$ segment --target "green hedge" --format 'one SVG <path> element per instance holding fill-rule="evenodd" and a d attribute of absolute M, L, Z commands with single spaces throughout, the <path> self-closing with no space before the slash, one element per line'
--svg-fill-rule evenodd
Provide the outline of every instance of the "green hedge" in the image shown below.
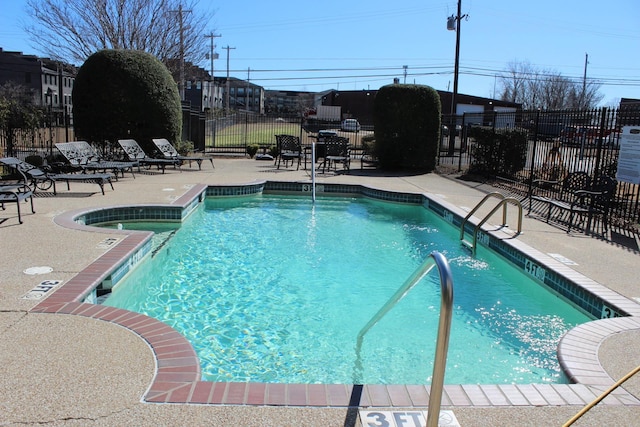
<path fill-rule="evenodd" d="M 175 143 L 181 139 L 182 121 L 181 103 L 177 85 L 166 67 L 152 55 L 141 51 L 125 50 L 102 50 L 90 56 L 80 68 L 75 81 L 72 97 L 73 101 L 74 127 L 78 138 L 96 142 L 108 141 L 115 144 L 118 139 L 133 138 L 145 149 L 153 147 L 151 138 L 166 138 Z"/>
<path fill-rule="evenodd" d="M 476 174 L 491 177 L 499 176 L 508 177 L 513 177 L 525 167 L 528 144 L 526 131 L 509 129 L 502 129 L 496 130 L 490 127 L 471 127 L 468 135 L 476 141 L 472 146 L 472 162 L 470 166 L 470 172 Z"/>
<path fill-rule="evenodd" d="M 381 87 L 377 93 L 374 103 L 375 153 L 379 160 L 379 168 L 385 170 L 412 170 L 424 172 L 430 172 L 434 170 L 436 163 L 441 125 L 441 105 L 439 96 L 436 90 L 427 86 L 394 84 Z"/>

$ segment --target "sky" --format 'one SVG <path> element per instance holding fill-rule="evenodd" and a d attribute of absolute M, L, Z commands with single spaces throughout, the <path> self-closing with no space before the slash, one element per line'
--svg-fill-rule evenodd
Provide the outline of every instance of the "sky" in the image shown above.
<path fill-rule="evenodd" d="M 329 0 L 315 1 L 199 0 L 196 10 L 210 17 L 209 26 L 202 29 L 202 35 L 215 33 L 215 52 L 220 56 L 214 63 L 214 75 L 226 76 L 228 59 L 230 76 L 248 80 L 267 89 L 312 91 L 377 89 L 399 77 L 400 82 L 423 84 L 439 90 L 453 90 L 456 43 L 456 32 L 447 30 L 447 18 L 457 13 L 457 1 L 409 0 L 396 3 L 386 0 L 350 1 Z M 640 98 L 640 2 L 636 0 L 609 0 L 605 2 L 566 0 L 460 0 L 463 18 L 459 26 L 460 37 L 458 93 L 483 97 L 499 97 L 502 74 L 514 63 L 527 63 L 536 69 L 560 74 L 582 84 L 584 77 L 601 85 L 600 92 L 604 95 L 601 106 L 616 105 L 621 98 Z M 25 11 L 25 0 L 0 0 L 0 48 L 39 55 L 22 28 L 29 18 Z M 204 59 L 199 65 L 209 70 L 211 61 Z"/>

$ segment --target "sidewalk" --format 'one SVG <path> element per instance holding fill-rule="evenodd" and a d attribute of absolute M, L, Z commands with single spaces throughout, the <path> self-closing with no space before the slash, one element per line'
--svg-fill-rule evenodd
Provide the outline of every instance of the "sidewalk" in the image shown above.
<path fill-rule="evenodd" d="M 95 193 L 95 185 L 73 183 L 69 193 L 63 185 L 56 197 L 35 197 L 36 215 L 24 210 L 22 226 L 18 224 L 14 205 L 0 212 L 0 341 L 0 366 L 4 367 L 0 381 L 0 425 L 50 423 L 54 425 L 148 425 L 335 426 L 354 425 L 354 412 L 344 408 L 309 408 L 151 404 L 140 402 L 154 376 L 156 362 L 147 343 L 131 332 L 116 325 L 78 316 L 38 314 L 28 311 L 39 302 L 22 298 L 44 280 L 67 281 L 107 251 L 104 240 L 119 237 L 108 232 L 92 233 L 64 228 L 54 223 L 53 218 L 64 212 L 81 208 L 139 203 L 170 203 L 196 184 L 238 184 L 259 181 L 310 181 L 309 170 L 275 169 L 273 162 L 216 158 L 214 170 L 206 163 L 202 169 L 183 167 L 183 171 L 168 169 L 165 174 L 147 172 L 125 177 L 114 183 L 115 190 L 106 189 L 106 194 Z M 517 239 L 547 254 L 557 254 L 575 263 L 571 268 L 631 299 L 640 299 L 640 281 L 636 269 L 640 255 L 636 249 L 577 233 L 568 234 L 537 219 L 524 217 L 523 233 Z M 434 174 L 422 175 L 384 175 L 371 170 L 361 171 L 357 162 L 353 162 L 351 174 L 317 174 L 317 182 L 360 184 L 387 190 L 430 193 L 464 209 L 470 209 L 478 203 L 489 189 L 482 185 L 464 182 Z M 462 426 L 561 425 L 580 410 L 581 406 L 505 405 L 501 407 L 472 408 L 454 407 L 453 411 Z M 600 362 L 613 379 L 618 379 L 640 364 L 640 331 L 620 333 L 606 339 L 599 350 Z M 575 424 L 583 426 L 617 425 L 633 426 L 640 415 L 640 406 L 598 405 Z M 636 397 L 640 397 L 640 378 L 634 377 L 623 386 Z M 51 267 L 52 271 L 38 276 L 24 273 L 35 267 Z"/>

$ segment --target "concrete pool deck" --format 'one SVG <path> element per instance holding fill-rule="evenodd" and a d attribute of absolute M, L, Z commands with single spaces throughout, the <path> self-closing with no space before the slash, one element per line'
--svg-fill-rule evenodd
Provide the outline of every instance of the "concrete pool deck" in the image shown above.
<path fill-rule="evenodd" d="M 44 281 L 67 282 L 108 251 L 110 239 L 121 238 L 117 234 L 93 233 L 61 227 L 53 220 L 65 212 L 93 207 L 146 203 L 172 203 L 195 185 L 241 184 L 256 181 L 309 181 L 309 171 L 273 168 L 273 163 L 246 159 L 216 158 L 214 170 L 207 164 L 199 171 L 185 165 L 182 172 L 170 169 L 163 175 L 152 171 L 122 178 L 103 196 L 95 191 L 95 185 L 72 183 L 71 192 L 62 186 L 57 196 L 34 198 L 36 214 L 30 214 L 23 204 L 24 224 L 18 224 L 13 205 L 0 213 L 0 231 L 2 270 L 0 274 L 0 363 L 4 375 L 0 376 L 0 425 L 49 423 L 55 425 L 229 425 L 332 426 L 353 425 L 356 414 L 345 407 L 298 407 L 231 405 L 155 404 L 141 402 L 156 374 L 157 362 L 147 343 L 125 328 L 90 317 L 40 314 L 31 311 L 42 300 L 22 298 Z M 577 233 L 570 234 L 536 219 L 524 217 L 523 233 L 518 239 L 546 254 L 557 254 L 576 263 L 570 268 L 630 299 L 640 298 L 640 279 L 636 271 L 639 253 L 630 238 L 626 246 Z M 593 393 L 589 390 L 581 400 L 564 397 L 558 405 L 541 404 L 535 400 L 515 402 L 484 395 L 487 405 L 465 406 L 443 405 L 443 409 L 452 409 L 461 425 L 561 425 L 578 412 Z M 474 207 L 490 189 L 482 185 L 463 182 L 434 174 L 385 176 L 373 171 L 361 172 L 354 161 L 352 174 L 318 174 L 318 182 L 360 184 L 387 190 L 431 194 L 463 209 Z M 599 363 L 615 381 L 640 364 L 640 331 L 639 327 L 612 335 L 597 344 Z M 575 425 L 636 425 L 640 410 L 637 404 L 600 404 L 583 416 Z M 640 397 L 640 377 L 636 376 L 622 386 L 631 396 Z M 24 273 L 31 267 L 51 266 L 52 272 L 36 275 Z"/>

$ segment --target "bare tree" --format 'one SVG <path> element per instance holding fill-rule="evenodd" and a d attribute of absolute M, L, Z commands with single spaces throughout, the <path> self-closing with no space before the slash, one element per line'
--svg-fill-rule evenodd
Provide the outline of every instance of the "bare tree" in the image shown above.
<path fill-rule="evenodd" d="M 535 75 L 535 71 L 532 65 L 527 62 L 510 62 L 504 74 L 501 77 L 502 91 L 501 99 L 507 101 L 523 104 L 523 108 L 529 108 L 527 100 L 532 98 L 530 91 L 530 83 Z"/>
<path fill-rule="evenodd" d="M 197 8 L 198 0 L 187 0 L 184 5 L 180 0 L 27 0 L 27 12 L 34 23 L 26 28 L 34 45 L 38 46 L 43 53 L 51 58 L 71 63 L 82 63 L 89 56 L 99 50 L 106 49 L 126 49 L 141 50 L 153 54 L 172 69 L 176 67 L 181 57 L 181 37 L 183 42 L 185 60 L 194 63 L 201 62 L 207 51 L 206 40 L 202 35 L 212 14 L 199 12 Z"/>
<path fill-rule="evenodd" d="M 507 69 L 501 77 L 501 99 L 522 104 L 524 109 L 586 109 L 595 107 L 602 99 L 603 95 L 599 92 L 601 85 L 594 81 L 590 80 L 578 82 L 563 76 L 559 72 L 551 70 L 539 70 L 527 62 L 513 62 L 508 64 Z"/>

